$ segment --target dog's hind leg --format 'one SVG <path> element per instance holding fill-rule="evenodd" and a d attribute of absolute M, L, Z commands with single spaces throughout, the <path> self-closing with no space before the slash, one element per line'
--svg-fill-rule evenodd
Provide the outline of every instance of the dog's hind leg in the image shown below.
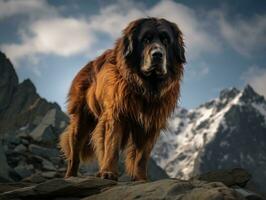
<path fill-rule="evenodd" d="M 67 171 L 65 175 L 66 178 L 72 176 L 77 176 L 80 161 L 80 157 L 82 158 L 87 157 L 85 158 L 93 157 L 93 152 L 92 148 L 88 145 L 87 141 L 89 141 L 90 134 L 94 128 L 96 123 L 94 118 L 88 115 L 89 114 L 85 111 L 81 111 L 80 113 L 76 114 L 72 114 L 70 119 L 70 123 L 65 133 L 64 132 L 60 138 L 60 144 L 61 149 L 64 153 L 68 161 Z M 85 153 L 83 152 L 86 152 L 86 156 L 84 155 Z M 88 148 L 86 149 L 83 148 Z"/>

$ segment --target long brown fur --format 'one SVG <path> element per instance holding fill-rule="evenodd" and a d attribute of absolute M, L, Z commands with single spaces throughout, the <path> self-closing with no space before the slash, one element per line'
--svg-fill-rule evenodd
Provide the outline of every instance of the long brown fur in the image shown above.
<path fill-rule="evenodd" d="M 103 178 L 113 179 L 117 179 L 118 173 L 118 158 L 120 150 L 124 150 L 126 170 L 133 180 L 147 180 L 147 163 L 152 149 L 161 130 L 165 128 L 167 119 L 175 107 L 180 93 L 180 83 L 183 72 L 183 67 L 181 63 L 178 67 L 179 70 L 175 77 L 167 81 L 161 86 L 159 94 L 155 96 L 149 93 L 142 79 L 132 71 L 126 62 L 125 56 L 123 55 L 124 47 L 123 37 L 116 41 L 114 49 L 105 51 L 102 55 L 86 65 L 76 76 L 72 83 L 68 98 L 68 111 L 70 118 L 70 124 L 66 130 L 61 136 L 59 144 L 68 161 L 68 168 L 65 177 L 76 176 L 80 160 L 85 160 L 97 158 L 100 168 L 98 175 Z M 129 37 L 138 24 L 140 19 L 130 23 L 123 33 L 124 37 Z M 182 46 L 183 42 L 181 31 L 178 39 Z"/>

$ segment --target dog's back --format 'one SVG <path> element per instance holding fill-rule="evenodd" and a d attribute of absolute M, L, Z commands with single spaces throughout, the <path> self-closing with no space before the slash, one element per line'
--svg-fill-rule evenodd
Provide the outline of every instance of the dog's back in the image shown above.
<path fill-rule="evenodd" d="M 67 109 L 70 119 L 70 124 L 61 135 L 60 138 L 59 147 L 67 160 L 73 155 L 70 154 L 74 151 L 71 148 L 71 144 L 77 140 L 83 141 L 79 147 L 79 154 L 74 156 L 78 156 L 83 162 L 89 160 L 94 157 L 93 150 L 89 143 L 91 137 L 91 133 L 94 129 L 97 123 L 97 117 L 92 110 L 90 110 L 86 100 L 88 91 L 93 84 L 95 78 L 97 74 L 101 69 L 105 62 L 110 59 L 113 50 L 108 50 L 93 61 L 89 63 L 80 70 L 72 82 L 70 90 L 68 96 L 67 105 Z M 76 138 L 75 134 L 79 128 L 82 128 L 78 131 L 84 134 L 79 134 L 79 138 Z"/>

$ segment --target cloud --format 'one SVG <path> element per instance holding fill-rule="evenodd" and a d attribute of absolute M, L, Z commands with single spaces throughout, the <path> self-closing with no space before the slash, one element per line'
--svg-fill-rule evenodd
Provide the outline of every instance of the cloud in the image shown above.
<path fill-rule="evenodd" d="M 25 31 L 20 31 L 20 37 L 22 38 L 22 42 L 19 44 L 10 44 L 2 45 L 1 47 L 14 62 L 26 56 L 30 57 L 36 54 L 53 54 L 61 56 L 67 56 L 84 52 L 93 44 L 94 38 L 90 31 L 88 24 L 85 20 L 72 18 L 66 18 L 56 17 L 58 18 L 42 19 L 34 22 L 29 28 L 26 33 Z"/>
<path fill-rule="evenodd" d="M 38 15 L 47 14 L 49 13 L 50 14 L 55 11 L 54 10 L 53 8 L 49 6 L 45 0 L 37 0 L 39 1 L 33 0 L 0 0 L 0 20 L 13 16 L 18 15 L 34 15 L 32 14 Z"/>
<path fill-rule="evenodd" d="M 247 71 L 242 74 L 241 79 L 245 81 L 246 84 L 250 84 L 255 90 L 266 98 L 266 69 L 262 68 L 260 68 L 257 66 L 251 66 Z"/>
<path fill-rule="evenodd" d="M 218 19 L 218 24 L 220 28 L 222 37 L 232 46 L 232 48 L 242 55 L 249 56 L 260 51 L 264 51 L 265 53 L 266 47 L 266 15 L 255 15 L 249 18 L 240 17 L 234 21 L 231 17 L 229 21 L 224 13 L 220 13 Z"/>
<path fill-rule="evenodd" d="M 27 26 L 23 26 L 18 32 L 21 41 L 18 43 L 4 44 L 0 46 L 14 62 L 18 63 L 21 59 L 38 60 L 38 55 L 43 54 L 52 54 L 62 56 L 69 56 L 79 54 L 83 54 L 94 53 L 99 50 L 96 44 L 100 42 L 102 38 L 98 37 L 98 33 L 102 33 L 110 37 L 113 41 L 120 36 L 123 28 L 131 21 L 138 18 L 150 16 L 166 18 L 178 24 L 184 34 L 187 52 L 188 62 L 196 59 L 205 53 L 211 53 L 219 50 L 219 44 L 214 36 L 208 33 L 205 22 L 207 20 L 200 20 L 199 14 L 194 10 L 182 4 L 171 1 L 161 1 L 151 7 L 147 7 L 141 3 L 136 3 L 132 1 L 119 1 L 114 4 L 110 4 L 100 9 L 98 14 L 91 16 L 75 17 L 63 17 L 60 12 L 50 5 L 47 5 L 46 1 L 40 1 L 40 3 L 35 3 L 29 0 L 24 6 L 23 13 L 30 10 L 38 10 L 41 6 L 48 7 L 54 10 L 53 14 L 42 15 L 29 22 Z M 12 0 L 8 6 L 13 5 L 13 14 L 19 14 L 18 7 L 20 1 L 16 1 Z M 104 44 L 101 49 L 110 47 L 108 42 L 105 48 Z M 7 3 L 4 4 L 7 8 Z"/>
<path fill-rule="evenodd" d="M 184 34 L 187 52 L 189 57 L 188 61 L 198 58 L 202 53 L 211 52 L 217 52 L 221 46 L 213 35 L 209 34 L 205 28 L 205 24 L 204 20 L 200 20 L 197 12 L 190 8 L 182 4 L 171 1 L 165 1 L 161 1 L 150 8 L 146 8 L 144 4 L 134 4 L 130 1 L 124 1 L 124 3 L 112 5 L 101 9 L 100 14 L 92 17 L 91 24 L 94 29 L 100 31 L 104 32 L 115 38 L 119 36 L 123 28 L 132 20 L 137 18 L 150 16 L 155 17 L 165 18 L 178 24 L 178 25 Z"/>
<path fill-rule="evenodd" d="M 209 65 L 208 67 L 207 63 L 203 62 L 197 62 L 197 64 L 192 63 L 189 68 L 185 68 L 186 72 L 186 77 L 184 77 L 188 80 L 194 79 L 192 80 L 198 80 L 204 77 L 209 74 L 210 70 Z"/>

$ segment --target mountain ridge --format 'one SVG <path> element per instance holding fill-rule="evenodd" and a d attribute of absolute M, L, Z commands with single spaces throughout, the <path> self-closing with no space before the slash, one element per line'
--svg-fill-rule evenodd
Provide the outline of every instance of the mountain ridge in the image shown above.
<path fill-rule="evenodd" d="M 256 93 L 250 85 L 247 85 L 242 91 L 235 88 L 221 90 L 220 96 L 203 104 L 194 109 L 186 110 L 182 108 L 177 109 L 169 121 L 169 130 L 162 134 L 153 151 L 152 155 L 157 164 L 167 171 L 168 176 L 177 178 L 188 179 L 198 174 L 213 170 L 216 170 L 224 168 L 241 167 L 252 171 L 256 168 L 253 179 L 256 185 L 263 191 L 266 178 L 266 172 L 262 169 L 266 164 L 266 102 L 264 97 Z M 262 149 L 260 153 L 258 149 Z M 257 166 L 253 165 L 257 162 Z"/>

